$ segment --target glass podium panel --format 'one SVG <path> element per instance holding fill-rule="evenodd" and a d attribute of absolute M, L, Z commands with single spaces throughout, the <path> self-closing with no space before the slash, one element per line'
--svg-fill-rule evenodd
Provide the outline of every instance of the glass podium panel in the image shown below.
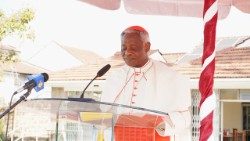
<path fill-rule="evenodd" d="M 9 135 L 14 139 L 22 139 L 54 141 L 126 141 L 151 141 L 155 140 L 155 126 L 162 122 L 162 118 L 168 113 L 138 107 L 134 107 L 111 103 L 100 102 L 87 99 L 74 98 L 64 99 L 59 99 L 51 98 L 49 99 L 35 99 L 23 102 L 15 108 L 15 117 L 13 129 Z"/>

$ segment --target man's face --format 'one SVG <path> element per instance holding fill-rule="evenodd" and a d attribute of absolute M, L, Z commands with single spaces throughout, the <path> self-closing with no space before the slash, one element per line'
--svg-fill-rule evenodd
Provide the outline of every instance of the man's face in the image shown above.
<path fill-rule="evenodd" d="M 148 57 L 147 52 L 148 52 L 150 47 L 150 43 L 143 43 L 143 42 L 139 34 L 137 33 L 127 33 L 123 36 L 121 46 L 121 53 L 124 60 L 126 64 L 132 67 L 141 67 L 145 65 L 143 64 L 146 64 L 148 60 Z"/>

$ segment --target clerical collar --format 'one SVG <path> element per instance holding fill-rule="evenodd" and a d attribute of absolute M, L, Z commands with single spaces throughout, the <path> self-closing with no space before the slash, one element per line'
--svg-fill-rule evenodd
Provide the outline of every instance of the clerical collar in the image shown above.
<path fill-rule="evenodd" d="M 147 72 L 152 65 L 152 63 L 153 65 L 152 60 L 149 59 L 147 63 L 143 66 L 139 68 L 133 67 L 132 67 L 135 73 L 143 73 Z"/>

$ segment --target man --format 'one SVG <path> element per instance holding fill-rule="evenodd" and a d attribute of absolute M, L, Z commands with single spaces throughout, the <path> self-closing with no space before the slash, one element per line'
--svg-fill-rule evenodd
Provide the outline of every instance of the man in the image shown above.
<path fill-rule="evenodd" d="M 156 126 L 156 131 L 162 136 L 171 136 L 171 140 L 180 141 L 187 141 L 191 140 L 191 128 L 190 130 L 191 117 L 189 109 L 191 105 L 191 97 L 188 78 L 172 70 L 164 63 L 149 58 L 150 42 L 148 32 L 143 27 L 137 26 L 131 26 L 123 31 L 121 35 L 121 53 L 126 65 L 121 68 L 117 71 L 113 73 L 107 78 L 105 87 L 102 94 L 101 101 L 122 104 L 156 110 L 168 113 L 168 115 L 164 117 L 164 122 Z"/>

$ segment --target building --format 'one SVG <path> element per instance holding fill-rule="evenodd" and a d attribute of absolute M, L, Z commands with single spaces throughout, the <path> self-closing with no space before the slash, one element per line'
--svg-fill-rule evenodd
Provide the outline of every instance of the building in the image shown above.
<path fill-rule="evenodd" d="M 214 90 L 217 100 L 216 110 L 214 112 L 214 129 L 216 137 L 216 140 L 222 140 L 226 137 L 225 132 L 230 136 L 234 129 L 237 129 L 239 133 L 243 131 L 248 131 L 250 127 L 250 119 L 249 115 L 250 103 L 250 73 L 249 69 L 250 65 L 250 47 L 239 43 L 243 41 L 247 41 L 247 37 L 241 37 L 242 41 L 235 38 L 230 38 L 219 40 L 221 42 L 225 42 L 220 46 L 219 42 L 216 47 L 220 48 L 216 53 L 216 68 L 214 78 Z M 92 98 L 96 100 L 99 100 L 105 79 L 107 75 L 124 64 L 118 52 L 113 56 L 106 59 L 102 59 L 95 63 L 91 63 L 55 72 L 49 73 L 50 77 L 50 81 L 46 84 L 51 87 L 51 98 L 79 98 L 83 90 L 91 80 L 95 77 L 98 70 L 107 64 L 112 65 L 111 69 L 102 77 L 94 81 L 86 90 L 84 94 L 84 98 Z M 169 66 L 170 66 L 175 70 L 191 78 L 192 98 L 192 121 L 193 141 L 198 140 L 199 134 L 199 107 L 200 95 L 198 89 L 198 84 L 201 67 L 200 59 L 202 50 L 198 47 L 193 51 L 197 54 L 173 53 L 169 53 L 163 54 L 153 50 L 153 54 L 157 53 L 163 56 Z M 64 130 L 70 125 L 70 129 L 79 129 L 77 124 L 72 123 L 65 123 Z M 247 138 L 249 138 L 249 134 L 247 134 Z M 225 43 L 228 43 L 226 48 Z M 232 46 L 229 49 L 228 46 Z"/>

